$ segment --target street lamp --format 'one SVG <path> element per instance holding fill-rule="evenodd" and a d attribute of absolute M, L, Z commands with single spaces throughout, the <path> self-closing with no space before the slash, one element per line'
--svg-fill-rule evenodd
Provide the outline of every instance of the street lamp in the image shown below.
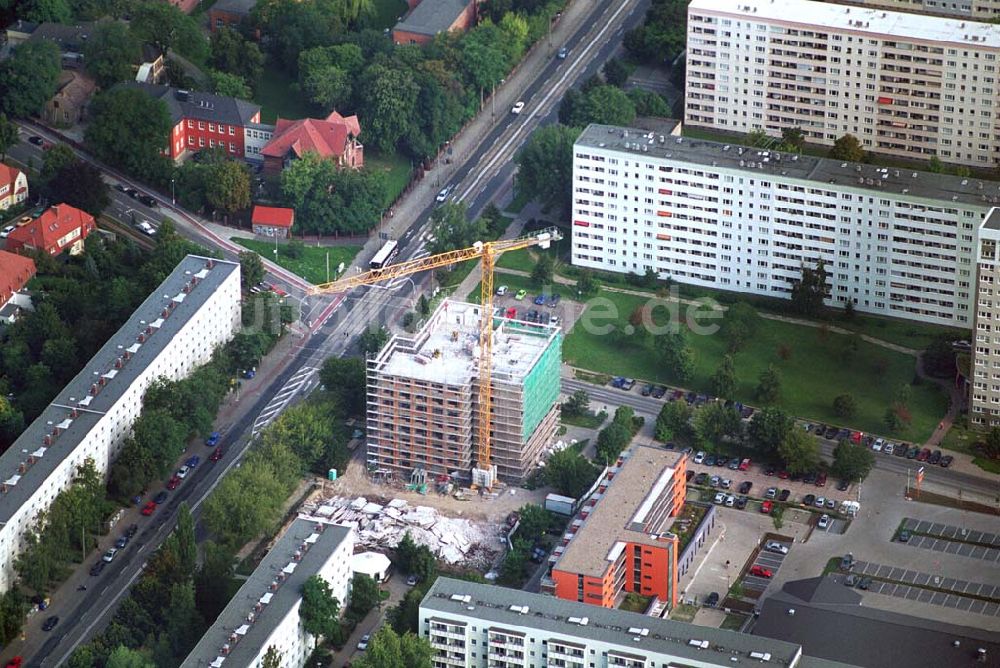
<path fill-rule="evenodd" d="M 172 204 L 176 206 L 175 187 L 174 189 L 175 180 L 173 177 L 171 180 L 171 186 Z"/>

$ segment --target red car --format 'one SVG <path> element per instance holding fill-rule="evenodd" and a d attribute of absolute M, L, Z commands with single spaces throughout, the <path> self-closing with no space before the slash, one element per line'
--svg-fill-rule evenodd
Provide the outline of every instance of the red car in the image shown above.
<path fill-rule="evenodd" d="M 783 480 L 789 478 L 790 474 L 786 470 L 782 470 L 778 472 L 778 477 Z"/>
<path fill-rule="evenodd" d="M 278 295 L 278 296 L 283 297 L 287 296 L 288 293 L 279 287 L 277 286 L 272 286 L 271 291 Z"/>
<path fill-rule="evenodd" d="M 222 459 L 223 453 L 222 447 L 220 446 L 214 450 L 212 454 L 209 459 L 213 462 L 216 462 Z"/>
<path fill-rule="evenodd" d="M 927 461 L 931 454 L 931 450 L 928 448 L 924 448 L 916 455 L 916 460 L 922 462 Z"/>
<path fill-rule="evenodd" d="M 766 500 L 762 502 L 760 512 L 763 514 L 769 514 L 773 508 L 773 504 L 770 500 Z"/>
<path fill-rule="evenodd" d="M 827 473 L 819 473 L 815 485 L 822 487 L 826 485 L 827 479 Z"/>
<path fill-rule="evenodd" d="M 6 668 L 20 668 L 22 664 L 23 658 L 19 655 L 14 657 L 6 664 Z"/>
<path fill-rule="evenodd" d="M 155 512 L 157 508 L 157 504 L 153 501 L 149 501 L 142 509 L 141 514 L 145 516 L 151 516 Z"/>
<path fill-rule="evenodd" d="M 166 484 L 166 488 L 169 490 L 174 490 L 181 484 L 181 479 L 177 475 L 173 475 Z"/>
<path fill-rule="evenodd" d="M 773 572 L 771 570 L 759 565 L 753 565 L 750 570 L 750 575 L 765 578 L 770 578 L 773 576 Z"/>
<path fill-rule="evenodd" d="M 747 471 L 751 464 L 751 458 L 744 458 L 740 463 L 738 469 L 741 471 Z"/>

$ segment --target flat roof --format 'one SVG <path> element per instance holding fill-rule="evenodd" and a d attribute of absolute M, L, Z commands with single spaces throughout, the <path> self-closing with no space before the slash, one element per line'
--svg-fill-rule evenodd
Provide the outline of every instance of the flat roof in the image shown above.
<path fill-rule="evenodd" d="M 904 169 L 880 167 L 862 163 L 854 163 L 698 139 L 666 136 L 635 128 L 591 124 L 579 136 L 574 145 L 630 154 L 646 159 L 664 159 L 744 173 L 748 176 L 772 177 L 833 186 L 926 204 L 930 200 L 936 200 L 943 206 L 974 206 L 984 210 L 1000 202 L 1000 182 Z"/>
<path fill-rule="evenodd" d="M 670 478 L 683 454 L 659 448 L 638 445 L 623 454 L 626 458 L 619 468 L 612 468 L 613 477 L 606 490 L 579 527 L 553 568 L 564 571 L 597 577 L 602 577 L 608 568 L 609 556 L 622 542 L 664 546 L 664 542 L 656 537 L 669 531 L 672 519 L 661 526 L 645 527 L 645 516 L 665 487 L 664 481 Z M 572 529 L 573 519 L 567 532 Z"/>
<path fill-rule="evenodd" d="M 635 654 L 655 653 L 703 664 L 726 666 L 760 665 L 760 660 L 751 659 L 750 652 L 770 653 L 772 665 L 796 668 L 800 665 L 801 648 L 794 644 L 711 627 L 706 627 L 614 609 L 609 609 L 524 591 L 454 579 L 441 576 L 435 581 L 420 605 L 422 614 L 432 617 L 437 613 L 477 619 L 483 622 L 537 629 L 568 640 L 584 643 L 592 640 L 618 646 L 622 651 Z M 845 668 L 843 664 L 828 664 L 822 668 Z M 587 619 L 586 626 L 571 620 Z M 692 641 L 700 641 L 699 648 L 692 645 Z M 511 606 L 518 606 L 518 610 L 511 610 Z"/>
<path fill-rule="evenodd" d="M 479 305 L 445 299 L 415 336 L 394 336 L 380 352 L 378 362 L 378 373 L 458 386 L 469 383 L 478 376 L 479 340 L 481 309 Z M 559 327 L 554 325 L 539 325 L 503 318 L 494 318 L 494 330 L 492 374 L 495 381 L 513 383 L 520 382 L 531 370 L 550 343 L 559 333 Z"/>
<path fill-rule="evenodd" d="M 841 576 L 829 575 L 789 582 L 762 602 L 761 612 L 752 629 L 754 635 L 801 644 L 810 655 L 830 661 L 844 661 L 871 668 L 933 668 L 982 666 L 974 660 L 979 647 L 985 648 L 992 666 L 1000 654 L 1000 635 L 991 632 L 883 610 L 862 604 L 863 597 L 854 590 L 844 586 Z M 793 608 L 796 614 L 790 616 L 787 611 Z"/>
<path fill-rule="evenodd" d="M 1000 26 L 957 18 L 950 18 L 804 0 L 741 0 L 737 3 L 730 0 L 692 0 L 688 12 L 709 12 L 760 21 L 772 22 L 783 25 L 798 25 L 811 32 L 826 29 L 861 34 L 871 38 L 895 38 L 906 37 L 929 42 L 942 46 L 946 43 L 966 48 L 991 49 L 1000 48 Z"/>
<path fill-rule="evenodd" d="M 0 523 L 8 523 L 19 508 L 43 490 L 43 483 L 64 459 L 71 456 L 104 414 L 116 403 L 184 325 L 231 274 L 239 269 L 238 263 L 188 255 L 133 313 L 130 317 L 0 457 L 0 483 L 6 482 L 6 492 L 0 493 Z M 196 273 L 204 270 L 210 261 L 214 264 L 182 302 L 174 301 Z M 174 309 L 136 349 L 137 340 L 171 303 Z M 129 361 L 116 368 L 119 359 L 125 355 L 127 349 L 134 350 Z M 106 383 L 96 395 L 90 395 L 93 384 Z M 61 430 L 60 436 L 51 436 L 58 425 Z M 50 437 L 50 444 L 46 446 L 46 437 Z"/>
<path fill-rule="evenodd" d="M 395 25 L 394 30 L 403 31 L 419 34 L 433 36 L 448 30 L 455 21 L 469 6 L 469 0 L 421 0 L 419 4 L 402 20 Z"/>
<path fill-rule="evenodd" d="M 183 662 L 181 668 L 218 668 L 224 665 L 236 668 L 250 665 L 279 624 L 284 620 L 301 597 L 301 589 L 305 581 L 325 565 L 334 551 L 350 536 L 352 529 L 298 517 L 271 549 Z M 271 588 L 280 572 L 283 578 L 277 589 Z M 223 647 L 228 644 L 228 654 L 223 654 Z M 234 633 L 238 640 L 233 642 Z"/>

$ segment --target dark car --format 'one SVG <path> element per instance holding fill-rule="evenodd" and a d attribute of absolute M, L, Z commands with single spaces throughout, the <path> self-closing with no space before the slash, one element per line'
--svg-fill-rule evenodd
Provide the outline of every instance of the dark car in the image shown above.
<path fill-rule="evenodd" d="M 812 494 L 808 494 L 803 497 L 802 503 L 807 506 L 813 506 L 815 502 L 816 497 Z"/>
<path fill-rule="evenodd" d="M 791 493 L 789 489 L 782 489 L 777 499 L 782 502 L 786 502 L 790 496 Z"/>
<path fill-rule="evenodd" d="M 125 535 L 130 539 L 136 535 L 138 531 L 138 524 L 131 524 L 125 532 Z"/>
<path fill-rule="evenodd" d="M 138 198 L 140 194 L 136 189 L 129 187 L 124 190 L 125 194 L 134 199 Z"/>
<path fill-rule="evenodd" d="M 91 576 L 99 576 L 107 564 L 104 561 L 99 559 L 91 568 L 89 572 Z"/>
<path fill-rule="evenodd" d="M 838 431 L 836 427 L 827 427 L 823 433 L 823 437 L 828 440 L 833 440 L 836 438 Z"/>
<path fill-rule="evenodd" d="M 45 621 L 42 626 L 42 630 L 46 632 L 50 631 L 55 628 L 59 621 L 59 616 L 49 616 Z"/>
<path fill-rule="evenodd" d="M 691 470 L 687 470 L 685 476 L 686 480 L 684 481 L 688 484 L 695 475 L 695 472 Z"/>
<path fill-rule="evenodd" d="M 846 480 L 840 479 L 837 484 L 835 488 L 839 491 L 847 491 L 849 487 L 849 482 Z"/>
<path fill-rule="evenodd" d="M 901 530 L 898 535 L 899 542 L 906 543 L 908 542 L 911 536 L 910 531 L 906 530 Z"/>
<path fill-rule="evenodd" d="M 533 301 L 535 305 L 544 305 L 546 300 L 544 295 L 539 294 L 535 297 Z"/>
<path fill-rule="evenodd" d="M 931 454 L 931 450 L 928 448 L 923 448 L 917 453 L 916 460 L 920 462 L 924 462 L 928 460 Z"/>
<path fill-rule="evenodd" d="M 872 580 L 870 577 L 864 576 L 857 585 L 859 589 L 864 590 L 868 590 L 872 584 Z"/>
<path fill-rule="evenodd" d="M 209 447 L 215 447 L 218 443 L 220 439 L 220 432 L 212 432 L 205 440 L 205 445 Z"/>
<path fill-rule="evenodd" d="M 844 440 L 849 438 L 851 434 L 850 430 L 846 428 L 842 428 L 836 432 L 836 440 Z"/>
<path fill-rule="evenodd" d="M 45 141 L 41 137 L 33 135 L 28 138 L 28 142 L 34 145 L 41 147 L 45 147 Z"/>
<path fill-rule="evenodd" d="M 942 457 L 942 452 L 939 450 L 934 450 L 927 460 L 927 463 L 931 465 L 938 465 Z"/>
<path fill-rule="evenodd" d="M 724 467 L 728 464 L 729 460 L 726 456 L 718 456 L 715 462 L 715 466 L 720 467 Z"/>
<path fill-rule="evenodd" d="M 819 475 L 815 472 L 808 472 L 803 478 L 803 482 L 807 484 L 815 484 Z"/>
<path fill-rule="evenodd" d="M 200 456 L 194 455 L 185 460 L 185 465 L 190 468 L 195 468 L 200 462 Z"/>
<path fill-rule="evenodd" d="M 653 398 L 659 399 L 664 397 L 666 393 L 667 388 L 661 385 L 656 385 L 652 391 Z"/>
<path fill-rule="evenodd" d="M 118 183 L 120 184 L 115 184 L 114 188 L 118 191 L 124 193 L 126 192 L 126 187 L 122 184 Z"/>
<path fill-rule="evenodd" d="M 702 473 L 698 473 L 694 480 L 694 484 L 699 485 L 703 485 L 708 481 L 709 477 L 708 473 L 704 472 L 700 472 Z"/>
<path fill-rule="evenodd" d="M 643 396 L 650 396 L 654 390 L 654 386 L 651 384 L 647 384 L 642 387 L 641 394 Z"/>
<path fill-rule="evenodd" d="M 906 456 L 907 459 L 913 459 L 917 457 L 920 451 L 920 447 L 914 446 L 907 451 Z"/>
<path fill-rule="evenodd" d="M 763 474 L 766 476 L 771 477 L 775 475 L 776 471 L 777 470 L 773 467 L 768 467 L 764 470 Z"/>
<path fill-rule="evenodd" d="M 116 540 L 115 544 L 115 548 L 120 550 L 126 547 L 129 541 L 128 535 L 122 535 Z"/>
<path fill-rule="evenodd" d="M 827 474 L 824 472 L 820 472 L 817 476 L 815 483 L 818 486 L 825 486 L 827 479 Z"/>
<path fill-rule="evenodd" d="M 150 208 L 158 208 L 158 202 L 154 198 L 149 195 L 145 194 L 140 194 L 137 198 L 142 204 Z"/>
<path fill-rule="evenodd" d="M 908 452 L 910 448 L 909 444 L 901 443 L 894 450 L 893 454 L 899 457 L 906 457 Z"/>
<path fill-rule="evenodd" d="M 748 498 L 745 496 L 741 496 L 736 499 L 735 504 L 736 509 L 745 509 L 748 503 Z"/>
<path fill-rule="evenodd" d="M 738 491 L 741 494 L 748 494 L 752 488 L 753 484 L 751 481 L 745 481 L 739 486 Z"/>
<path fill-rule="evenodd" d="M 161 491 L 153 498 L 153 503 L 157 505 L 162 505 L 166 501 L 168 497 L 168 493 L 165 491 Z"/>
<path fill-rule="evenodd" d="M 708 607 L 714 607 L 719 604 L 720 597 L 719 593 L 715 592 L 711 592 L 708 596 L 705 601 L 705 605 Z"/>
<path fill-rule="evenodd" d="M 705 466 L 715 466 L 716 456 L 713 454 L 708 454 L 705 458 L 703 462 Z"/>
<path fill-rule="evenodd" d="M 827 428 L 825 424 L 816 424 L 813 431 L 814 435 L 822 436 Z"/>
<path fill-rule="evenodd" d="M 943 455 L 939 463 L 940 467 L 948 468 L 953 461 L 953 456 L 949 455 Z"/>

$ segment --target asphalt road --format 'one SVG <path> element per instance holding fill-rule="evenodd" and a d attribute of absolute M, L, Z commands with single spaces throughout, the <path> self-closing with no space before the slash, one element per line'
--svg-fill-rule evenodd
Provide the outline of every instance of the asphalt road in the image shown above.
<path fill-rule="evenodd" d="M 225 454 L 223 460 L 214 464 L 204 461 L 156 514 L 142 523 L 137 537 L 84 592 L 75 592 L 76 603 L 29 662 L 29 666 L 63 666 L 74 649 L 108 624 L 123 594 L 140 575 L 146 560 L 172 529 L 175 510 L 184 501 L 191 506 L 197 521 L 202 503 L 226 472 L 236 466 L 251 442 L 249 436 L 255 418 L 303 366 L 319 367 L 328 356 L 344 354 L 356 336 L 372 323 L 380 323 L 412 302 L 427 274 L 396 282 L 390 288 L 364 287 L 345 297 L 312 297 L 303 321 L 318 313 L 312 332 L 294 358 L 241 417 L 224 431 L 221 440 Z M 566 42 L 552 47 L 569 46 L 571 55 L 565 60 L 554 59 L 536 75 L 521 98 L 527 103 L 523 115 L 514 115 L 498 109 L 496 127 L 471 155 L 458 165 L 450 180 L 475 216 L 507 186 L 514 173 L 513 155 L 537 125 L 554 122 L 563 91 L 588 79 L 619 46 L 623 32 L 641 22 L 648 0 L 616 0 L 594 4 L 595 15 Z M 155 225 L 161 221 L 168 202 L 149 190 L 164 206 L 154 210 L 113 189 L 110 213 L 128 225 L 131 209 Z M 430 215 L 436 203 L 430 201 L 400 238 L 400 259 L 410 259 L 423 251 Z M 220 249 L 228 259 L 236 259 L 233 251 L 185 221 L 191 215 L 178 209 L 171 213 L 181 234 L 207 247 Z M 41 149 L 23 141 L 9 151 L 17 161 L 41 163 L 43 156 Z M 293 296 L 302 301 L 306 296 L 299 286 L 287 283 Z M 282 282 L 282 276 L 269 276 L 269 280 Z M 124 182 L 110 174 L 109 181 Z M 24 139 L 34 131 L 21 131 Z"/>
<path fill-rule="evenodd" d="M 638 383 L 634 389 L 628 392 L 607 386 L 600 386 L 564 376 L 562 380 L 563 391 L 569 394 L 577 390 L 583 390 L 589 393 L 593 405 L 610 406 L 609 414 L 613 412 L 614 406 L 625 405 L 632 407 L 636 412 L 655 417 L 665 401 L 641 396 Z M 1000 482 L 990 478 L 939 467 L 926 465 L 925 472 L 927 481 L 958 488 L 994 495 L 1000 494 Z M 876 453 L 876 468 L 904 475 L 909 471 L 912 475 L 921 464 L 914 461 L 892 455 Z M 836 442 L 819 438 L 821 452 L 827 459 L 832 459 Z"/>

